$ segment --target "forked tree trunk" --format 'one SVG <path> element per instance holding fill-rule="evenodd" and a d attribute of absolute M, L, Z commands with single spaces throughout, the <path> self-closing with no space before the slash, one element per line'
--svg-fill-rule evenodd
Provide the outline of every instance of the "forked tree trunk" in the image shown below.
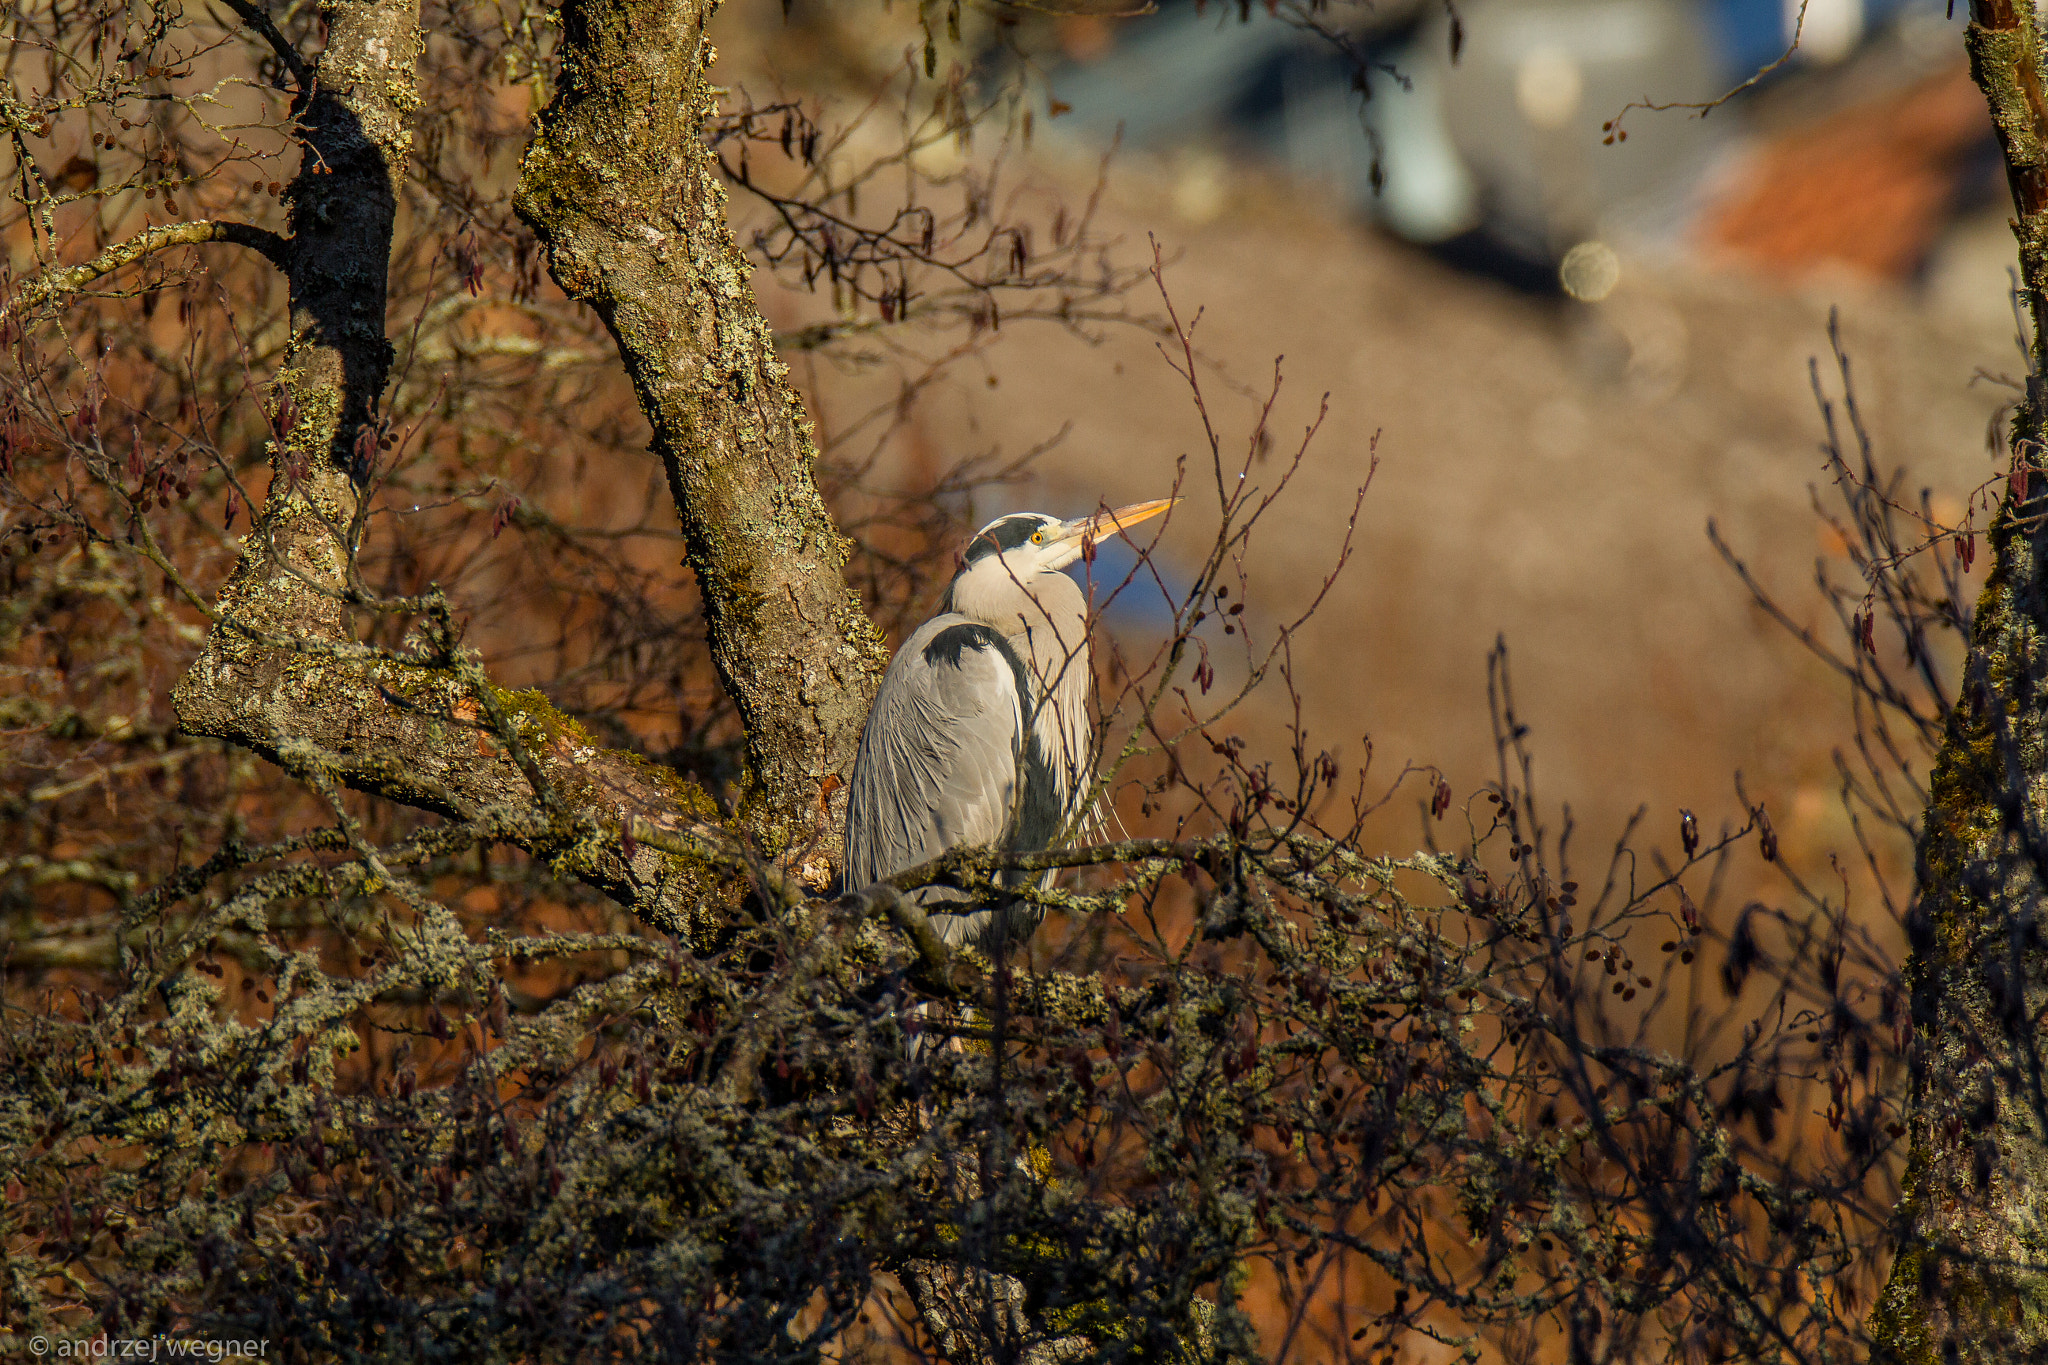
<path fill-rule="evenodd" d="M 1987 95 L 2010 176 L 2026 303 L 2035 323 L 2027 391 L 2012 420 L 2012 476 L 1990 532 L 1991 571 L 1977 607 L 1961 695 L 1935 767 L 1919 850 L 1919 887 L 1908 968 L 1914 1023 L 1909 1106 L 1910 1154 L 1898 1221 L 1898 1255 L 1872 1318 L 1875 1362 L 2005 1362 L 2048 1360 L 2048 1071 L 2043 1064 L 2043 1025 L 2048 1022 L 2048 569 L 2048 476 L 2042 472 L 2044 285 L 2048 285 L 2048 105 L 2042 83 L 2043 45 L 2033 0 L 1974 0 L 1967 37 L 1974 76 Z"/>
<path fill-rule="evenodd" d="M 408 170 L 420 35 L 418 0 L 339 0 L 323 7 L 328 36 L 299 119 L 306 155 L 291 189 L 292 237 L 276 254 L 290 279 L 291 335 L 277 383 L 271 478 L 204 651 L 174 694 L 184 728 L 239 744 L 309 776 L 466 819 L 493 811 L 505 837 L 591 882 L 661 929 L 676 930 L 707 889 L 703 860 L 650 846 L 664 832 L 695 832 L 725 843 L 705 794 L 660 766 L 602 748 L 536 693 L 502 694 L 471 668 L 398 666 L 354 645 L 351 568 L 392 348 L 383 331 L 397 189 Z M 700 129 L 712 99 L 703 79 L 705 5 L 667 5 L 634 10 L 570 6 L 561 95 L 540 127 L 520 205 L 548 243 L 557 279 L 596 305 L 613 330 L 656 433 L 704 597 L 715 660 L 745 724 L 751 778 L 741 832 L 772 851 L 796 854 L 805 881 L 823 884 L 839 849 L 833 776 L 845 781 L 883 656 L 879 638 L 841 576 L 847 549 L 812 481 L 812 436 L 756 306 Z"/>

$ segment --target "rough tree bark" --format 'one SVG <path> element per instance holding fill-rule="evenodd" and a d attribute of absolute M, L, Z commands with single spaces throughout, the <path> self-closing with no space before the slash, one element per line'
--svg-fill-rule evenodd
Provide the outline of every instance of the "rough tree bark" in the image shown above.
<path fill-rule="evenodd" d="M 750 264 L 732 239 L 724 191 L 702 128 L 717 106 L 705 73 L 716 54 L 703 33 L 719 0 L 572 0 L 562 9 L 562 67 L 557 97 L 541 117 L 524 163 L 517 210 L 546 246 L 551 272 L 566 293 L 595 307 L 615 338 L 646 415 L 684 522 L 690 563 L 705 601 L 713 660 L 745 723 L 754 830 L 778 849 L 826 825 L 802 873 L 820 885 L 837 857 L 835 787 L 848 779 L 869 703 L 887 658 L 883 643 L 842 576 L 848 547 L 815 487 L 813 433 L 750 291 Z"/>
<path fill-rule="evenodd" d="M 290 190 L 292 235 L 269 252 L 290 278 L 291 336 L 276 384 L 271 479 L 203 652 L 174 694 L 186 730 L 240 744 L 283 764 L 423 809 L 495 820 L 505 837 L 612 895 L 656 927 L 675 931 L 703 892 L 705 863 L 687 849 L 723 839 L 704 793 L 656 764 L 602 748 L 536 693 L 500 693 L 444 639 L 409 667 L 357 647 L 352 618 L 362 599 L 351 574 L 392 350 L 383 328 L 397 186 L 407 171 L 421 37 L 418 0 L 342 0 L 324 6 L 328 40 L 315 68 L 298 62 L 303 165 Z M 754 303 L 699 128 L 710 107 L 701 6 L 650 7 L 647 15 L 569 9 L 566 78 L 528 164 L 523 206 L 549 243 L 558 279 L 597 304 L 619 340 L 667 463 L 708 610 L 717 664 L 745 722 L 753 782 L 743 832 L 775 849 L 837 850 L 828 775 L 848 772 L 866 705 L 884 660 L 879 639 L 841 576 L 846 549 L 811 480 L 812 438 Z M 616 135 L 625 171 L 589 152 Z M 816 885 L 831 875 L 827 853 L 800 869 Z M 659 839 L 677 832 L 702 836 L 694 845 Z"/>
<path fill-rule="evenodd" d="M 2013 192 L 2025 300 L 2034 322 L 2027 388 L 2011 422 L 2012 473 L 1989 535 L 1992 565 L 1976 610 L 1963 687 L 1934 770 L 1918 855 L 1920 886 L 1907 971 L 1912 1001 L 1909 1165 L 1898 1215 L 1899 1251 L 1872 1320 L 1875 1362 L 2003 1362 L 2048 1359 L 2048 1083 L 2038 1034 L 2048 1005 L 2048 645 L 2048 482 L 2041 453 L 2048 403 L 2041 324 L 2048 313 L 2048 102 L 2043 89 L 2043 42 L 2033 0 L 1973 0 L 1967 39 L 1974 75 L 1990 103 Z"/>

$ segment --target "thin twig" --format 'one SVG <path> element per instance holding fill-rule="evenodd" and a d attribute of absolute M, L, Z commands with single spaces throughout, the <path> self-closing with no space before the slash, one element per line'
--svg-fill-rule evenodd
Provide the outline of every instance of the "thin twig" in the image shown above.
<path fill-rule="evenodd" d="M 0 307 L 0 322 L 53 300 L 76 293 L 95 280 L 156 253 L 173 247 L 222 241 L 253 248 L 279 268 L 285 268 L 291 251 L 291 241 L 265 228 L 234 222 L 195 221 L 156 226 L 110 247 L 86 263 L 51 270 L 25 282 L 8 303 Z"/>

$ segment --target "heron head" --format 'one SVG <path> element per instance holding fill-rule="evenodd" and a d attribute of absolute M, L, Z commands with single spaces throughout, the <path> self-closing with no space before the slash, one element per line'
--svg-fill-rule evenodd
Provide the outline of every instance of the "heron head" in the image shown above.
<path fill-rule="evenodd" d="M 1069 521 L 1032 511 L 1001 516 L 980 529 L 960 553 L 958 575 L 990 573 L 1028 583 L 1035 575 L 1059 571 L 1089 552 L 1102 538 L 1168 511 L 1178 501 L 1177 497 L 1147 501 Z"/>
<path fill-rule="evenodd" d="M 1040 576 L 1056 573 L 1092 551 L 1093 546 L 1105 537 L 1170 510 L 1179 498 L 1154 499 L 1068 521 L 1035 512 L 1014 513 L 996 519 L 979 530 L 962 551 L 948 600 L 957 611 L 969 600 L 997 601 L 1020 588 L 1027 592 Z"/>

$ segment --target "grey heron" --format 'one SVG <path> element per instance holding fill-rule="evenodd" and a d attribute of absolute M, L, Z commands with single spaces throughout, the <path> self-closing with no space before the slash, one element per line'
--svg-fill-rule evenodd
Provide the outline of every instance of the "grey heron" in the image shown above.
<path fill-rule="evenodd" d="M 1169 510 L 1177 498 L 1151 500 L 1067 522 L 1041 513 L 1013 513 L 986 524 L 965 547 L 938 614 L 916 629 L 893 656 L 866 722 L 850 786 L 844 857 L 844 886 L 862 888 L 960 846 L 991 845 L 1015 853 L 1042 850 L 1079 815 L 1092 786 L 1094 758 L 1089 703 L 1093 686 L 1086 599 L 1066 569 L 1103 538 Z M 947 944 L 982 944 L 1007 934 L 1028 935 L 1042 915 L 1026 906 L 975 910 L 959 890 L 933 886 L 912 893 Z"/>

